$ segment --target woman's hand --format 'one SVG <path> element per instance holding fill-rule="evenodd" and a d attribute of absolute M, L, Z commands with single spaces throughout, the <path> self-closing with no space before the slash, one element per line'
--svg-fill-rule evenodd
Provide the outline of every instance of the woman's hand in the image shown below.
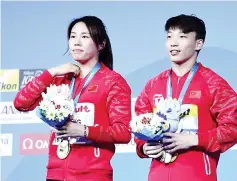
<path fill-rule="evenodd" d="M 78 65 L 70 63 L 65 63 L 67 64 L 62 65 L 52 68 L 48 69 L 48 71 L 53 77 L 55 76 L 62 75 L 70 73 L 74 73 L 74 76 L 78 76 L 80 73 L 80 67 Z"/>

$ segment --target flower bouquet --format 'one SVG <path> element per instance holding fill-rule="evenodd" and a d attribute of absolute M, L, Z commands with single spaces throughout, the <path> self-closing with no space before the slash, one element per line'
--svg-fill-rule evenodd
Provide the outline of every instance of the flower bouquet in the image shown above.
<path fill-rule="evenodd" d="M 135 116 L 135 118 L 131 120 L 130 125 L 130 126 L 135 137 L 142 140 L 149 142 L 161 142 L 161 138 L 163 138 L 163 133 L 168 132 L 177 133 L 181 132 L 182 128 L 182 125 L 180 124 L 180 120 L 182 113 L 181 106 L 177 100 L 172 98 L 168 98 L 166 99 L 160 99 L 160 100 L 155 106 L 153 113 L 149 113 L 138 115 L 140 116 Z M 163 151 L 163 155 L 160 160 L 161 161 L 167 163 L 169 163 L 175 160 L 177 156 L 173 156 L 167 152 Z"/>
<path fill-rule="evenodd" d="M 152 113 L 147 113 L 145 114 L 140 114 L 139 116 L 135 116 L 134 119 L 132 119 L 130 123 L 130 127 L 132 128 L 132 132 L 137 138 L 148 142 L 152 142 L 159 141 L 162 137 L 162 129 L 161 122 L 155 118 L 159 118 L 157 116 Z"/>
<path fill-rule="evenodd" d="M 58 86 L 54 85 L 50 85 L 50 87 L 47 87 L 46 93 L 42 92 L 42 98 L 43 98 L 36 110 L 36 112 L 37 116 L 50 126 L 58 130 L 62 128 L 70 117 L 73 115 L 74 109 L 74 103 L 72 98 L 70 89 L 68 85 L 63 84 Z"/>

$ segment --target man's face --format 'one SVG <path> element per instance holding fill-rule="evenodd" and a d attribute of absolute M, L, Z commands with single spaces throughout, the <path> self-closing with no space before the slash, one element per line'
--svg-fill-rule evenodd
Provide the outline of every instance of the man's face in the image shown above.
<path fill-rule="evenodd" d="M 168 54 L 172 62 L 178 63 L 182 63 L 187 61 L 193 58 L 196 58 L 197 54 L 197 52 L 196 51 L 201 49 L 203 44 L 203 41 L 201 40 L 196 40 L 196 33 L 194 32 L 187 33 L 183 33 L 181 29 L 176 28 L 174 29 L 170 29 L 167 33 L 166 47 L 168 52 Z"/>

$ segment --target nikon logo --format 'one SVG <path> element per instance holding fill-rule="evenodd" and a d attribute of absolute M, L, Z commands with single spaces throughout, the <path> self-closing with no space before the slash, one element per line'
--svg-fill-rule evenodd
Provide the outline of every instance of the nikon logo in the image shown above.
<path fill-rule="evenodd" d="M 18 84 L 7 84 L 3 82 L 0 82 L 0 88 L 1 92 L 9 91 L 13 90 L 17 90 L 18 88 Z"/>
<path fill-rule="evenodd" d="M 0 70 L 0 92 L 9 92 L 18 91 L 19 87 L 19 70 L 15 69 L 11 69 L 7 70 Z"/>

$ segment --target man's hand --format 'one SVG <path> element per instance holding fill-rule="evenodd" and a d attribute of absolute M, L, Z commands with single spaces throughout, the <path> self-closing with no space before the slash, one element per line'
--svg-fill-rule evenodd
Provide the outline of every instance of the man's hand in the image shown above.
<path fill-rule="evenodd" d="M 182 133 L 164 133 L 164 135 L 163 142 L 162 142 L 165 146 L 164 145 L 164 150 L 169 153 L 174 153 L 178 151 L 179 150 L 185 150 L 198 145 L 198 136 L 196 134 L 194 135 Z"/>
<path fill-rule="evenodd" d="M 161 157 L 163 153 L 162 150 L 163 152 L 163 148 L 162 144 L 158 143 L 145 143 L 143 146 L 143 153 L 149 157 L 152 158 L 157 158 Z"/>

